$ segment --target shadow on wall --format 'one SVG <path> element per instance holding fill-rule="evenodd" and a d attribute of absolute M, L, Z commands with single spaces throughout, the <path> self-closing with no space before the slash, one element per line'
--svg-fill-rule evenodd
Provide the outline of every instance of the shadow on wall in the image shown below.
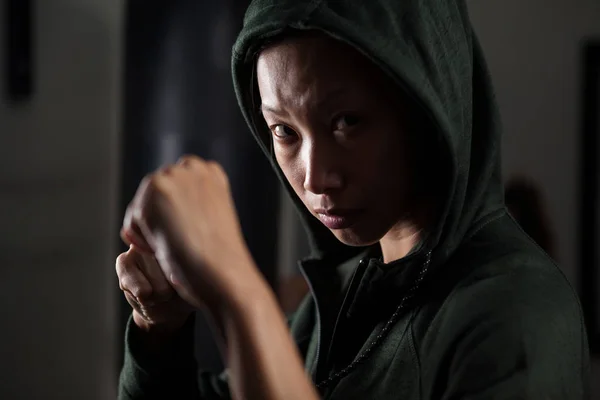
<path fill-rule="evenodd" d="M 556 260 L 555 241 L 552 225 L 549 219 L 542 193 L 539 187 L 529 178 L 521 176 L 515 176 L 508 181 L 505 187 L 505 202 L 509 212 L 519 224 L 526 233 L 549 255 Z"/>

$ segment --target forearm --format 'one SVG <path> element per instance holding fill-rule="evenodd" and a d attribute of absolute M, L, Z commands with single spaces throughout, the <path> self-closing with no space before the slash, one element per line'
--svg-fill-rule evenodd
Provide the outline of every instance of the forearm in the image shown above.
<path fill-rule="evenodd" d="M 304 400 L 317 399 L 318 395 L 304 370 L 302 361 L 288 329 L 285 318 L 276 301 L 274 294 L 264 283 L 250 284 L 246 281 L 243 288 L 237 288 L 234 295 L 229 297 L 218 310 L 212 309 L 211 312 L 223 334 L 226 350 L 224 355 L 230 372 L 230 389 L 235 399 L 252 399 L 256 398 L 274 400 L 300 399 Z"/>

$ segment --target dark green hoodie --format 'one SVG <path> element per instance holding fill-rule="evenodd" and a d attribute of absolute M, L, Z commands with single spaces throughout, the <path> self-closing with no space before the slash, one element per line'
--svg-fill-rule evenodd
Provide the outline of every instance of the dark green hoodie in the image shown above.
<path fill-rule="evenodd" d="M 583 321 L 577 296 L 557 266 L 517 225 L 504 208 L 500 161 L 501 126 L 486 64 L 463 0 L 255 0 L 247 11 L 243 29 L 234 47 L 232 64 L 235 89 L 244 117 L 300 212 L 312 242 L 312 256 L 300 264 L 312 290 L 289 323 L 314 382 L 318 384 L 359 357 L 362 361 L 345 376 L 332 380 L 319 390 L 324 399 L 580 399 L 588 397 L 589 357 Z M 344 246 L 308 212 L 290 188 L 274 160 L 270 156 L 269 133 L 257 108 L 254 74 L 257 50 L 270 38 L 290 29 L 318 29 L 355 47 L 388 74 L 424 114 L 435 129 L 426 131 L 438 145 L 430 154 L 448 163 L 440 167 L 448 180 L 440 218 L 421 245 L 407 257 L 389 264 L 382 264 L 365 249 Z M 190 322 L 168 352 L 157 358 L 148 357 L 137 345 L 135 326 L 130 323 L 126 338 L 127 352 L 120 384 L 121 399 L 228 399 L 226 375 L 196 374 Z M 428 268 L 416 291 L 412 289 L 425 264 Z M 409 293 L 392 324 L 387 323 Z"/>

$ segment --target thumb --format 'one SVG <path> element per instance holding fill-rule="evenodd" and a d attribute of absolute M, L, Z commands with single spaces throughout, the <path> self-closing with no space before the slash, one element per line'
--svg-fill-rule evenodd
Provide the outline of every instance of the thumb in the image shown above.
<path fill-rule="evenodd" d="M 140 233 L 138 233 L 139 229 L 134 223 L 128 230 L 123 227 L 120 232 L 120 236 L 123 241 L 126 245 L 135 247 L 138 250 L 143 253 L 153 254 L 154 252 L 146 242 Z"/>

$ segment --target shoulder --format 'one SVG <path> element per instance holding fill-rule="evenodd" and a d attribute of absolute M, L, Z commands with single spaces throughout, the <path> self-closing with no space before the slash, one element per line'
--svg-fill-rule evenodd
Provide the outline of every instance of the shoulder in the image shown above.
<path fill-rule="evenodd" d="M 506 256 L 485 265 L 480 266 L 462 278 L 452 290 L 443 305 L 441 311 L 445 314 L 451 315 L 455 313 L 469 315 L 473 317 L 489 315 L 499 317 L 507 317 L 516 322 L 521 319 L 525 319 L 524 324 L 530 324 L 543 317 L 551 317 L 554 321 L 559 315 L 569 320 L 579 319 L 581 313 L 576 293 L 559 268 L 550 261 L 542 258 L 536 260 L 532 259 L 526 259 L 517 254 Z"/>
<path fill-rule="evenodd" d="M 458 331 L 464 334 L 467 329 L 479 329 L 497 329 L 504 334 L 512 333 L 519 336 L 519 340 L 524 340 L 524 336 L 534 338 L 538 336 L 553 337 L 567 334 L 581 336 L 583 329 L 583 318 L 577 294 L 557 264 L 533 244 L 527 241 L 513 240 L 502 244 L 502 239 L 496 238 L 496 242 L 483 240 L 483 244 L 473 244 L 466 249 L 465 255 L 458 258 L 448 269 L 462 270 L 439 304 L 435 319 L 440 328 Z"/>
<path fill-rule="evenodd" d="M 448 287 L 441 284 L 437 288 L 447 288 L 436 299 L 426 306 L 428 317 L 422 321 L 416 333 L 420 340 L 422 362 L 438 374 L 463 385 L 471 381 L 486 382 L 499 382 L 506 377 L 520 384 L 512 387 L 526 390 L 518 385 L 539 385 L 552 379 L 563 380 L 561 385 L 547 385 L 547 390 L 562 390 L 569 385 L 564 380 L 571 380 L 582 388 L 582 378 L 586 373 L 588 354 L 584 323 L 577 295 L 558 266 L 534 245 L 514 240 L 498 245 L 504 239 L 496 237 L 496 241 L 483 240 L 467 249 L 466 256 L 457 258 L 448 268 L 464 271 Z"/>
<path fill-rule="evenodd" d="M 468 391 L 484 394 L 489 390 L 510 394 L 507 398 L 577 398 L 584 391 L 589 359 L 585 329 L 577 295 L 559 268 L 547 257 L 536 248 L 506 250 L 501 254 L 475 256 L 470 259 L 475 264 L 435 301 L 429 305 L 429 316 L 419 331 L 421 362 L 436 385 L 448 386 L 447 390 Z"/>
<path fill-rule="evenodd" d="M 577 294 L 558 265 L 521 231 L 519 227 L 509 218 L 503 218 L 483 229 L 461 246 L 455 257 L 444 267 L 446 280 L 451 282 L 440 302 L 438 317 L 457 319 L 471 318 L 480 319 L 507 318 L 514 324 L 519 322 L 525 325 L 547 324 L 560 318 L 576 325 L 582 321 L 582 315 Z"/>

